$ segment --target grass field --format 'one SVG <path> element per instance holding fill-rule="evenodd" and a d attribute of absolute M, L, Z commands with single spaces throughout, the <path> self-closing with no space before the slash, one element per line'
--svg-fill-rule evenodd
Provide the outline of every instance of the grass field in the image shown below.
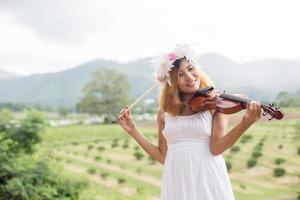
<path fill-rule="evenodd" d="M 56 166 L 60 166 L 66 175 L 79 179 L 85 180 L 90 183 L 87 189 L 82 193 L 81 198 L 87 200 L 100 199 L 106 200 L 129 199 L 150 200 L 159 199 L 161 174 L 163 166 L 159 163 L 151 159 L 132 138 L 125 133 L 118 125 L 78 125 L 66 127 L 48 128 L 43 136 L 43 142 L 38 147 L 38 152 L 42 154 L 46 153 L 52 156 L 55 162 L 53 162 Z M 248 130 L 244 135 L 250 135 L 253 137 L 242 144 L 241 137 L 236 144 L 240 147 L 240 151 L 236 152 L 227 151 L 222 154 L 227 162 L 230 162 L 232 166 L 229 173 L 232 183 L 236 199 L 239 200 L 276 200 L 293 200 L 297 199 L 297 192 L 300 192 L 300 157 L 297 153 L 300 143 L 300 132 L 296 131 L 295 124 L 300 121 L 299 117 L 293 117 L 279 121 L 275 120 L 269 121 L 263 120 L 257 123 Z M 148 123 L 137 123 L 140 129 L 145 136 L 155 144 L 157 144 L 157 136 L 156 127 Z M 250 159 L 255 147 L 262 141 L 261 150 L 262 155 L 257 160 L 257 164 L 251 168 L 247 168 L 247 161 Z M 286 172 L 282 177 L 275 177 L 273 170 L 277 167 L 284 168 Z M 274 164 L 275 158 L 284 158 L 285 162 L 279 165 Z M 138 161 L 134 154 L 136 151 L 145 156 Z M 287 111 L 293 116 L 300 111 L 291 109 Z"/>

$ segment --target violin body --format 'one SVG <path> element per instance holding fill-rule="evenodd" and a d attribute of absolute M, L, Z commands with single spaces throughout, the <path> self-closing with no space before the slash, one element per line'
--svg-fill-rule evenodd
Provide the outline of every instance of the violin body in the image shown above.
<path fill-rule="evenodd" d="M 213 95 L 209 94 L 215 89 L 211 86 L 208 87 L 203 89 L 198 90 L 193 97 L 189 100 L 189 105 L 192 111 L 197 112 L 201 111 L 212 110 L 212 109 L 225 114 L 232 114 L 240 111 L 247 108 L 247 103 L 251 101 L 246 95 L 238 94 L 229 94 L 225 93 L 225 92 L 218 95 Z M 277 119 L 282 119 L 284 115 L 280 110 L 279 107 L 273 108 L 273 104 L 268 105 L 262 104 L 261 105 L 261 106 L 264 111 L 263 115 L 266 116 L 264 115 L 270 114 L 272 118 L 268 119 L 270 120 L 274 118 Z"/>

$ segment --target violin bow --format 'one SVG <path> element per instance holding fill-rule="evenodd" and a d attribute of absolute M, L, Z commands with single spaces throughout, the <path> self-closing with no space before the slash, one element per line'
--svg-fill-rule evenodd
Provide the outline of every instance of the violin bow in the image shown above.
<path fill-rule="evenodd" d="M 129 105 L 128 109 L 130 109 L 136 104 L 144 97 L 152 90 L 157 86 L 157 83 L 156 83 L 153 85 L 139 97 L 132 103 Z M 120 114 L 116 117 L 115 118 L 111 123 L 115 123 L 125 112 L 124 112 Z"/>

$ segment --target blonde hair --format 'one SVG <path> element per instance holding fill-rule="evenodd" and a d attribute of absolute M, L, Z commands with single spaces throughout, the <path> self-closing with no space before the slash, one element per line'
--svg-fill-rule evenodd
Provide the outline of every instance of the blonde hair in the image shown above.
<path fill-rule="evenodd" d="M 178 78 L 178 67 L 173 67 L 171 71 L 169 72 L 170 74 L 170 78 L 172 83 L 171 86 L 166 82 L 162 85 L 159 98 L 159 109 L 170 114 L 174 116 L 179 115 L 180 115 L 184 108 L 184 104 L 181 100 L 179 91 L 177 85 L 173 83 L 176 83 Z M 214 84 L 206 73 L 202 70 L 200 70 L 200 77 L 199 75 L 200 83 L 200 88 L 204 88 L 208 86 L 213 86 Z"/>

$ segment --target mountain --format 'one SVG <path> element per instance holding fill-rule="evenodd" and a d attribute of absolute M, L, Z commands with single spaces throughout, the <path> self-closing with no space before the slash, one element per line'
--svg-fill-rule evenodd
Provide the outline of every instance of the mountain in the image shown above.
<path fill-rule="evenodd" d="M 38 74 L 22 77 L 15 76 L 4 80 L 0 80 L 0 102 L 14 102 L 30 104 L 39 104 L 44 106 L 55 107 L 63 106 L 73 108 L 81 100 L 83 86 L 90 80 L 91 74 L 94 70 L 106 67 L 115 69 L 128 75 L 129 82 L 131 86 L 130 95 L 135 98 L 139 96 L 151 86 L 154 84 L 153 75 L 153 69 L 150 65 L 151 57 L 148 57 L 130 62 L 122 63 L 100 59 L 91 61 L 64 71 L 54 73 Z M 274 101 L 278 93 L 285 90 L 291 92 L 299 91 L 300 87 L 300 82 L 297 75 L 300 74 L 300 61 L 296 60 L 272 59 L 259 60 L 245 63 L 237 63 L 217 53 L 209 53 L 199 56 L 198 62 L 200 66 L 211 78 L 214 82 L 217 89 L 221 91 L 225 90 L 229 93 L 234 93 L 247 94 L 249 98 L 264 101 Z M 148 97 L 157 98 L 158 88 L 149 94 Z"/>
<path fill-rule="evenodd" d="M 244 63 L 236 63 L 228 59 L 221 55 L 214 53 L 210 54 L 206 54 L 199 57 L 199 64 L 203 66 L 204 71 L 211 76 L 217 87 L 230 93 L 242 93 L 247 94 L 249 98 L 263 101 L 274 101 L 278 93 L 285 90 L 294 93 L 300 89 L 300 81 L 297 74 L 300 74 L 300 60 L 271 59 L 260 60 Z"/>
<path fill-rule="evenodd" d="M 107 67 L 116 69 L 128 75 L 129 81 L 133 87 L 131 91 L 131 96 L 136 96 L 142 93 L 145 88 L 150 85 L 153 81 L 149 75 L 152 71 L 148 64 L 151 58 L 138 60 L 133 62 L 120 64 L 116 62 L 101 59 L 92 61 L 65 71 L 53 73 L 38 74 L 22 77 L 15 77 L 4 80 L 0 80 L 0 102 L 10 102 L 28 104 L 38 104 L 50 107 L 57 107 L 61 106 L 74 108 L 77 102 L 78 103 L 82 96 L 82 90 L 85 84 L 90 80 L 92 72 L 103 67 Z"/>
<path fill-rule="evenodd" d="M 0 80 L 14 77 L 19 77 L 20 75 L 10 72 L 9 72 L 5 70 L 0 69 Z"/>

